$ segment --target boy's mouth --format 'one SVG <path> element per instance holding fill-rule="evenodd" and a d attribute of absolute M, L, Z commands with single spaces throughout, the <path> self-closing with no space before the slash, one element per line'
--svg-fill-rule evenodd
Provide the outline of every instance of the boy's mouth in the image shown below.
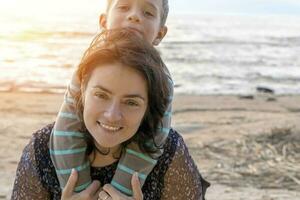
<path fill-rule="evenodd" d="M 137 34 L 137 35 L 142 37 L 145 35 L 142 33 L 143 32 L 138 29 L 131 27 L 130 27 L 127 29 L 135 34 Z"/>

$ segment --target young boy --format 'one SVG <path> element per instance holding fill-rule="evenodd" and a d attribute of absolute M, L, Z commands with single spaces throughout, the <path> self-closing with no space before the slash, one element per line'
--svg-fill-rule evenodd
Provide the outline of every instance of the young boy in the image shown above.
<path fill-rule="evenodd" d="M 58 115 L 50 140 L 50 150 L 51 158 L 56 169 L 57 174 L 61 187 L 64 188 L 71 173 L 72 167 L 78 171 L 78 179 L 75 191 L 78 192 L 84 190 L 91 183 L 90 170 L 90 164 L 88 160 L 88 156 L 85 154 L 87 145 L 80 129 L 83 123 L 76 113 L 74 97 L 75 93 L 80 89 L 77 78 L 74 74 L 66 92 L 64 102 Z M 107 0 L 107 5 L 106 14 L 101 14 L 99 22 L 102 29 L 112 29 L 127 28 L 153 45 L 158 45 L 167 33 L 167 28 L 165 24 L 168 13 L 168 0 Z M 133 172 L 138 172 L 142 186 L 147 176 L 152 170 L 156 163 L 157 159 L 163 152 L 158 147 L 157 151 L 149 156 L 143 153 L 136 143 L 131 143 L 126 146 L 126 149 L 121 156 L 116 172 L 111 183 L 118 190 L 128 195 L 132 195 L 131 184 L 131 179 Z M 153 142 L 148 145 L 157 146 L 163 146 L 170 130 L 171 114 L 171 106 L 172 96 L 170 96 L 169 106 L 162 120 L 162 126 L 157 132 Z M 173 83 L 170 77 L 170 87 L 173 94 Z M 165 72 L 170 76 L 169 72 Z"/>

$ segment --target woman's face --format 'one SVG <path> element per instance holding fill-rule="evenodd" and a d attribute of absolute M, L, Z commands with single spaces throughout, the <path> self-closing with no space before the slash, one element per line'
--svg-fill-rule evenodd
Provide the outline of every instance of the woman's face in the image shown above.
<path fill-rule="evenodd" d="M 102 147 L 108 147 L 112 148 L 117 146 L 134 136 L 138 129 L 142 121 L 148 105 L 147 85 L 143 76 L 133 69 L 118 63 L 113 63 L 111 64 L 97 66 L 92 72 L 84 93 L 84 107 L 83 116 L 86 127 L 95 140 L 96 144 Z"/>

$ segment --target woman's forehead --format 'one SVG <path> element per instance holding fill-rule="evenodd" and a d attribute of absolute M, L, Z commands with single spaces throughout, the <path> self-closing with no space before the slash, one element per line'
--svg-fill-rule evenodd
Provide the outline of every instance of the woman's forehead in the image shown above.
<path fill-rule="evenodd" d="M 110 63 L 112 64 L 107 64 L 96 67 L 92 72 L 90 79 L 88 84 L 91 89 L 96 89 L 104 91 L 108 93 L 114 94 L 118 94 L 124 96 L 140 96 L 146 99 L 147 89 L 147 84 L 145 78 L 135 69 L 131 67 L 123 65 L 119 63 Z"/>

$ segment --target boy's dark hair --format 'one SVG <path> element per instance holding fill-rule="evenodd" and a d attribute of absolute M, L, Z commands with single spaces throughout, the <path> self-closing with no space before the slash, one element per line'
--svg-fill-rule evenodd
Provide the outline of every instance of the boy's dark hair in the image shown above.
<path fill-rule="evenodd" d="M 162 14 L 161 22 L 161 26 L 164 26 L 166 22 L 168 15 L 169 11 L 169 7 L 168 0 L 161 0 L 163 1 L 162 4 L 163 9 Z"/>
<path fill-rule="evenodd" d="M 119 63 L 133 69 L 144 77 L 147 85 L 148 103 L 146 112 L 137 133 L 134 137 L 122 144 L 124 147 L 132 141 L 136 141 L 142 150 L 148 153 L 155 153 L 159 147 L 147 144 L 153 144 L 156 135 L 159 127 L 161 127 L 163 115 L 167 109 L 170 93 L 169 82 L 169 78 L 166 72 L 167 70 L 157 50 L 150 44 L 124 28 L 118 30 L 114 30 L 104 31 L 98 35 L 95 38 L 85 53 L 78 68 L 77 73 L 82 90 L 84 91 L 91 74 L 95 67 L 111 63 Z M 83 108 L 82 93 L 80 92 L 76 95 L 75 100 L 77 103 L 77 109 L 79 117 L 82 119 Z M 90 136 L 90 142 L 88 141 L 89 146 L 94 146 Z M 87 130 L 84 126 L 83 130 Z"/>
<path fill-rule="evenodd" d="M 168 0 L 162 0 L 162 6 L 161 21 L 161 26 L 163 26 L 167 23 L 166 22 L 168 15 L 169 11 L 169 7 Z M 107 0 L 107 6 L 106 11 L 108 12 L 109 9 L 111 5 L 114 0 Z"/>

